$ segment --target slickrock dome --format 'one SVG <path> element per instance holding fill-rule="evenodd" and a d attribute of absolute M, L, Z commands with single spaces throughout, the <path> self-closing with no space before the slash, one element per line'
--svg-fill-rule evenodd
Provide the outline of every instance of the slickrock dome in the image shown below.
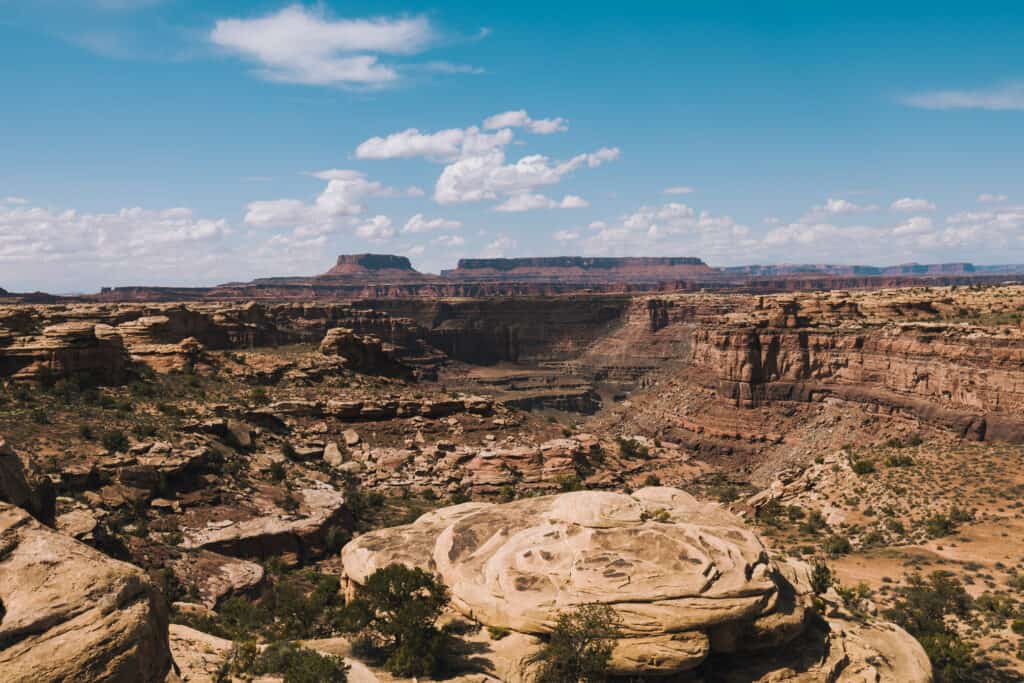
<path fill-rule="evenodd" d="M 365 534 L 346 546 L 342 554 L 345 573 L 353 592 L 377 569 L 395 562 L 435 572 L 449 587 L 456 610 L 489 626 L 542 636 L 552 630 L 557 614 L 591 602 L 609 604 L 621 616 L 623 637 L 616 643 L 612 665 L 618 673 L 670 674 L 696 667 L 713 652 L 750 652 L 782 645 L 803 634 L 811 594 L 797 567 L 773 565 L 761 541 L 734 516 L 714 504 L 700 502 L 681 490 L 653 486 L 630 494 L 588 491 L 525 499 L 505 504 L 467 503 L 426 514 L 412 524 Z M 923 677 L 911 676 L 908 680 L 928 680 L 926 668 Z"/>

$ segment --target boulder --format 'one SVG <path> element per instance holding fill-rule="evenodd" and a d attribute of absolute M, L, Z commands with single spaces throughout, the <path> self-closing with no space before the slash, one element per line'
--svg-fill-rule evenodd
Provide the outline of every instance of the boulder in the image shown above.
<path fill-rule="evenodd" d="M 168 617 L 164 599 L 140 569 L 116 560 L 40 524 L 19 508 L 0 503 L 0 602 L 4 609 L 0 630 L 0 680 L 10 683 L 82 682 L 144 683 L 164 681 L 172 665 L 167 633 Z"/>
<path fill-rule="evenodd" d="M 621 636 L 614 644 L 611 667 L 617 675 L 669 675 L 694 669 L 709 657 L 744 651 L 759 658 L 761 651 L 788 653 L 787 644 L 804 635 L 812 600 L 805 569 L 772 562 L 757 535 L 717 504 L 700 502 L 681 490 L 651 486 L 630 494 L 586 491 L 523 499 L 505 504 L 467 503 L 427 513 L 409 525 L 366 533 L 347 544 L 341 553 L 347 593 L 355 594 L 373 571 L 393 563 L 422 568 L 437 575 L 450 588 L 453 609 L 485 625 L 540 638 L 552 631 L 558 615 L 594 602 L 609 605 L 621 620 Z M 857 658 L 847 658 L 837 670 L 858 666 L 871 658 L 865 647 Z M 922 653 L 919 648 L 905 657 L 912 681 Z"/>

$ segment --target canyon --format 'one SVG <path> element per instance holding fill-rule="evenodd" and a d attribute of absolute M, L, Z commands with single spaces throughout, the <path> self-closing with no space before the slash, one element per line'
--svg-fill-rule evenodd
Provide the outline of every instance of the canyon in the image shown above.
<path fill-rule="evenodd" d="M 464 641 L 486 655 L 460 659 L 451 675 L 468 680 L 530 681 L 530 662 L 551 636 L 555 617 L 596 601 L 610 606 L 624 619 L 609 660 L 617 676 L 656 675 L 707 681 L 930 681 L 934 654 L 893 622 L 918 569 L 931 565 L 963 580 L 978 616 L 996 596 L 1009 601 L 1020 575 L 1024 447 L 1024 291 L 1012 270 L 992 272 L 966 264 L 882 269 L 759 267 L 729 273 L 694 259 L 509 259 L 465 261 L 438 276 L 419 274 L 404 256 L 351 255 L 314 278 L 272 278 L 199 289 L 134 288 L 68 298 L 6 294 L 0 302 L 0 615 L 0 672 L 12 680 L 213 680 L 238 648 L 225 638 L 233 610 L 261 608 L 282 589 L 315 594 L 309 581 L 337 577 L 339 600 L 357 600 L 374 570 L 397 564 L 436 574 L 453 596 L 443 619 L 479 625 Z M 1014 680 L 1023 670 L 1011 621 L 983 615 L 956 621 L 959 636 L 976 644 L 978 668 L 990 680 Z M 339 635 L 301 630 L 287 636 L 376 678 L 388 675 Z M 57 604 L 53 593 L 66 584 L 68 604 Z M 99 576 L 90 588 L 68 577 Z"/>

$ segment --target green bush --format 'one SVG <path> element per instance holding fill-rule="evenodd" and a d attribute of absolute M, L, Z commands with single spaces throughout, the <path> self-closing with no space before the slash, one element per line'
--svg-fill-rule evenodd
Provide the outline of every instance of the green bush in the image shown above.
<path fill-rule="evenodd" d="M 855 474 L 862 475 L 871 474 L 876 472 L 876 468 L 873 462 L 866 460 L 855 460 L 850 464 Z"/>
<path fill-rule="evenodd" d="M 633 439 L 629 439 L 619 436 L 616 440 L 620 453 L 625 459 L 645 459 L 649 456 L 649 452 L 646 446 Z"/>
<path fill-rule="evenodd" d="M 396 676 L 437 676 L 444 672 L 450 638 L 447 633 L 437 628 L 436 621 L 449 601 L 448 588 L 420 568 L 412 569 L 403 565 L 393 564 L 376 571 L 368 577 L 357 598 L 346 606 L 343 619 L 343 630 L 357 634 L 381 654 L 386 669 Z"/>
<path fill-rule="evenodd" d="M 831 557 L 835 557 L 847 554 L 853 550 L 850 541 L 846 536 L 838 535 L 831 535 L 824 540 L 823 545 L 824 551 Z"/>
<path fill-rule="evenodd" d="M 574 683 L 581 681 L 599 683 L 609 678 L 610 661 L 615 639 L 621 636 L 621 623 L 619 617 L 610 606 L 598 604 L 582 605 L 573 611 L 559 614 L 548 641 L 533 659 L 540 664 L 536 679 L 537 683 Z"/>
<path fill-rule="evenodd" d="M 896 467 L 909 467 L 914 465 L 914 460 L 910 455 L 902 454 L 891 454 L 886 459 L 886 465 L 891 468 Z"/>
<path fill-rule="evenodd" d="M 661 486 L 661 480 L 657 475 L 653 474 L 648 474 L 644 481 L 644 486 L 648 486 L 653 487 Z"/>
<path fill-rule="evenodd" d="M 346 683 L 349 668 L 340 657 L 324 655 L 312 650 L 301 647 L 291 642 L 276 642 L 270 644 L 252 660 L 251 672 L 255 674 L 275 674 L 283 676 L 284 683 Z M 248 673 L 243 670 L 236 673 Z"/>
<path fill-rule="evenodd" d="M 129 447 L 129 442 L 124 432 L 119 429 L 111 429 L 104 433 L 101 440 L 103 446 L 110 452 L 126 452 Z"/>
<path fill-rule="evenodd" d="M 927 580 L 916 574 L 908 577 L 908 586 L 898 589 L 898 597 L 891 609 L 885 611 L 884 615 L 905 629 L 919 641 L 931 660 L 936 678 L 939 683 L 967 683 L 976 679 L 977 664 L 975 660 L 973 644 L 963 641 L 947 620 L 948 616 L 967 618 L 973 603 L 960 581 L 949 572 L 937 571 L 931 574 Z"/>

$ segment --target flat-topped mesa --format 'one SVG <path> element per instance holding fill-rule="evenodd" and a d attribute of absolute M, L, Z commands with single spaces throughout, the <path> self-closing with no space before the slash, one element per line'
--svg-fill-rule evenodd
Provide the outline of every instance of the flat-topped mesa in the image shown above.
<path fill-rule="evenodd" d="M 645 283 L 714 278 L 717 272 L 705 264 L 701 259 L 693 257 L 538 257 L 528 258 L 461 259 L 456 269 L 442 271 L 442 277 L 450 280 L 475 281 L 481 280 L 604 283 L 614 282 Z"/>
<path fill-rule="evenodd" d="M 435 278 L 416 271 L 407 257 L 388 254 L 365 254 L 355 254 L 339 255 L 335 266 L 326 272 L 313 278 L 314 281 L 327 280 L 357 280 L 362 282 L 403 281 L 427 281 Z"/>
<path fill-rule="evenodd" d="M 826 264 L 785 264 L 724 267 L 720 271 L 727 275 L 742 275 L 752 277 L 783 277 L 806 278 L 818 276 L 825 277 L 895 277 L 900 276 L 919 277 L 968 276 L 987 272 L 986 267 L 977 267 L 967 261 L 935 264 L 908 263 L 889 266 Z"/>

